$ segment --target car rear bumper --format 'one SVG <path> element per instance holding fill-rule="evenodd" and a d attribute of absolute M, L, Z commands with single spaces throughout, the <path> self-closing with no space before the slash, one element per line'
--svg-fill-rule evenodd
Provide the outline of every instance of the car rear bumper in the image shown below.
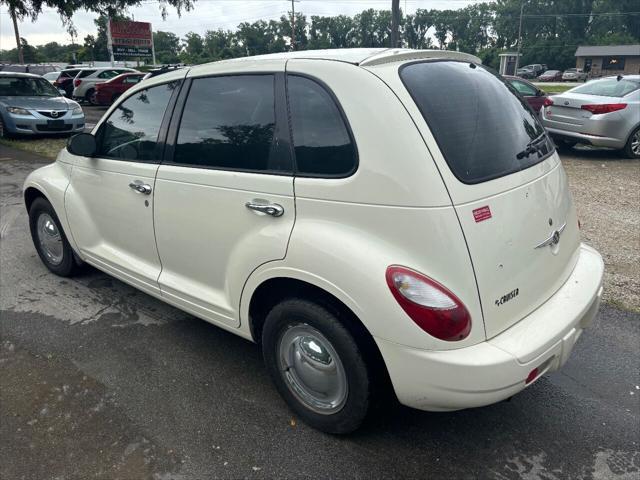
<path fill-rule="evenodd" d="M 560 368 L 567 360 L 576 342 L 586 327 L 590 325 L 598 310 L 602 292 L 603 262 L 597 251 L 583 244 L 580 250 L 579 259 L 569 279 L 547 302 L 516 324 L 492 339 L 470 347 L 444 351 L 429 351 L 416 349 L 375 338 L 386 364 L 397 396 L 401 403 L 417 409 L 433 411 L 448 411 L 488 405 L 508 398 L 522 390 L 546 373 Z M 538 376 L 527 385 L 526 380 L 534 368 L 538 369 Z"/>
<path fill-rule="evenodd" d="M 574 141 L 594 146 L 614 148 L 619 149 L 625 147 L 625 140 L 611 137 L 594 135 L 555 128 L 546 127 L 546 129 L 553 138 L 564 140 Z"/>

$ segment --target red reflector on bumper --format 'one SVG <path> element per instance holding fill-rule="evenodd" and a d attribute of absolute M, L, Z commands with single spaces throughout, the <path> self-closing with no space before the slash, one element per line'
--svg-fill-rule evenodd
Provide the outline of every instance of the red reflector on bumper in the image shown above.
<path fill-rule="evenodd" d="M 534 368 L 528 375 L 525 381 L 526 385 L 530 383 L 538 377 L 539 373 L 539 372 L 538 368 Z"/>

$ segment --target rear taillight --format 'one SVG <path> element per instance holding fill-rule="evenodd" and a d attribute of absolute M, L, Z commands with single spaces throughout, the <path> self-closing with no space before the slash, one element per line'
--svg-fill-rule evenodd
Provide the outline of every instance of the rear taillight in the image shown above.
<path fill-rule="evenodd" d="M 546 107 L 554 105 L 554 103 L 552 99 L 548 97 L 546 98 L 545 98 L 543 102 L 543 106 Z"/>
<path fill-rule="evenodd" d="M 580 109 L 586 110 L 594 114 L 602 114 L 609 113 L 621 110 L 626 108 L 627 104 L 625 103 L 615 103 L 611 104 L 590 104 L 582 105 Z"/>
<path fill-rule="evenodd" d="M 471 330 L 471 317 L 465 306 L 454 294 L 441 284 L 419 273 L 404 267 L 394 265 L 387 268 L 386 273 L 386 280 L 391 292 L 398 303 L 407 314 L 422 330 L 439 339 L 449 341 L 457 341 L 466 338 Z"/>
<path fill-rule="evenodd" d="M 77 87 L 82 83 L 82 80 L 80 79 L 75 79 L 74 82 L 74 86 Z"/>

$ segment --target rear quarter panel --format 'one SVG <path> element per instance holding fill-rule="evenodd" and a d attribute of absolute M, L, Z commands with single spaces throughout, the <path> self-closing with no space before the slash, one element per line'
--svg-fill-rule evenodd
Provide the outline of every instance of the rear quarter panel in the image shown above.
<path fill-rule="evenodd" d="M 361 320 L 373 336 L 417 348 L 439 350 L 458 348 L 483 341 L 486 336 L 473 271 L 460 226 L 446 189 L 422 138 L 403 106 L 385 84 L 366 70 L 346 63 L 314 60 L 290 60 L 287 65 L 287 73 L 300 73 L 320 80 L 332 90 L 344 110 L 354 136 L 359 156 L 358 171 L 346 178 L 295 178 L 296 219 L 285 261 L 263 265 L 248 279 L 241 305 L 241 317 L 246 320 L 251 294 L 260 283 L 270 278 L 281 276 L 304 280 L 328 291 L 345 303 Z M 393 264 L 407 266 L 428 275 L 451 289 L 464 303 L 472 315 L 473 326 L 470 336 L 460 342 L 447 342 L 435 339 L 417 327 L 396 302 L 388 288 L 385 277 L 386 268 Z"/>

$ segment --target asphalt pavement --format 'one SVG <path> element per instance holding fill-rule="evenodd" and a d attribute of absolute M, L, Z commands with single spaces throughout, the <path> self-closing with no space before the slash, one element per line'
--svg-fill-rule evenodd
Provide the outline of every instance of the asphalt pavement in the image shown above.
<path fill-rule="evenodd" d="M 640 315 L 603 306 L 593 326 L 582 336 L 564 370 L 547 375 L 509 401 L 483 408 L 450 413 L 424 413 L 397 405 L 372 419 L 354 435 L 338 437 L 317 432 L 295 419 L 270 383 L 257 346 L 169 306 L 92 268 L 74 279 L 62 279 L 47 272 L 31 244 L 20 188 L 27 174 L 47 161 L 0 145 L 0 479 L 77 479 L 100 478 L 179 480 L 219 478 L 333 478 L 558 479 L 637 480 L 640 476 Z"/>

